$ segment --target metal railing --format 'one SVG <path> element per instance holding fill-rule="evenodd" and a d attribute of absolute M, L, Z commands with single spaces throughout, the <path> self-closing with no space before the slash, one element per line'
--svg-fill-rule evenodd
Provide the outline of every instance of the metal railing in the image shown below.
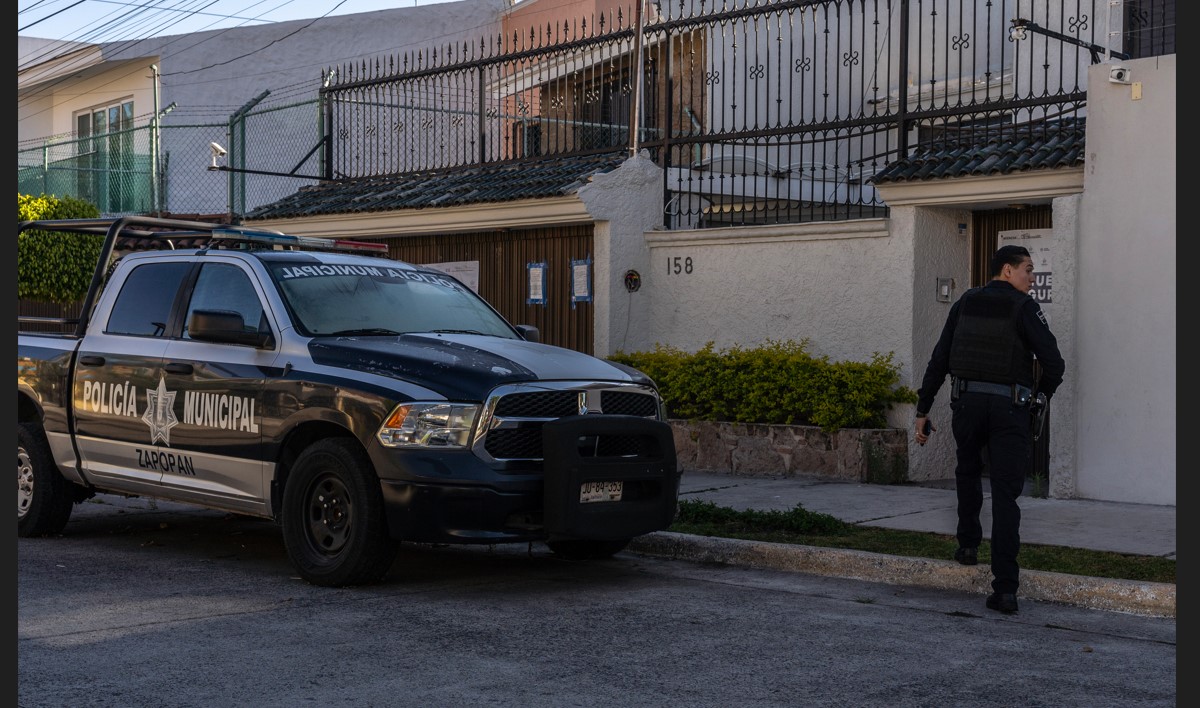
<path fill-rule="evenodd" d="M 637 144 L 664 168 L 663 203 L 669 229 L 839 219 L 887 214 L 870 178 L 921 146 L 962 144 L 1037 131 L 1037 126 L 1074 125 L 1086 114 L 1086 68 L 1113 55 L 1135 57 L 1174 52 L 1174 0 L 819 0 L 673 0 L 649 4 L 638 33 L 629 8 L 456 45 L 346 64 L 326 72 L 314 99 L 271 104 L 265 91 L 222 124 L 188 125 L 173 115 L 163 121 L 160 184 L 153 188 L 148 125 L 108 136 L 108 147 L 85 138 L 18 147 L 19 189 L 95 198 L 105 214 L 229 212 L 233 216 L 292 193 L 305 184 L 612 150 Z M 227 173 L 208 170 L 208 143 L 227 141 L 229 150 Z"/>
<path fill-rule="evenodd" d="M 681 0 L 653 4 L 642 33 L 641 81 L 633 81 L 635 34 L 626 11 L 503 36 L 490 41 L 342 67 L 322 91 L 332 138 L 328 151 L 332 178 L 354 178 L 609 149 L 627 144 L 635 91 L 641 91 L 638 141 L 665 170 L 664 201 L 668 228 L 701 227 L 853 218 L 887 214 L 870 177 L 918 145 L 966 143 L 1044 124 L 1070 123 L 1086 114 L 1086 69 L 1099 56 L 1122 53 L 1131 16 L 1106 0 L 815 0 L 722 2 Z M 1143 27 L 1129 30 L 1145 44 L 1147 36 L 1173 50 L 1173 3 L 1170 26 L 1148 34 Z M 1010 30 L 1020 22 L 1031 30 L 1020 38 Z"/>

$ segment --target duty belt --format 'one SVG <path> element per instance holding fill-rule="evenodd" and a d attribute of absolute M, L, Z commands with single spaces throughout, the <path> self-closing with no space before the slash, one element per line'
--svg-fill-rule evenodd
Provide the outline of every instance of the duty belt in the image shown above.
<path fill-rule="evenodd" d="M 1004 396 L 1012 396 L 1012 385 L 1008 384 L 963 380 L 961 391 L 966 392 L 986 393 Z"/>
<path fill-rule="evenodd" d="M 1020 405 L 1026 405 L 1032 396 L 1032 391 L 1028 387 L 1018 384 L 1004 384 L 988 382 L 966 380 L 958 379 L 958 389 L 960 393 L 968 392 L 993 394 L 1011 398 L 1016 403 Z"/>

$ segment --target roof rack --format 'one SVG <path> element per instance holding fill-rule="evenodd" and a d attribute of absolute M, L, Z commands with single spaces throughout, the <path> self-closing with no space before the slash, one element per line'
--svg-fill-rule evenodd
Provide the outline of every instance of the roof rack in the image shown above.
<path fill-rule="evenodd" d="M 75 321 L 75 334 L 81 337 L 85 334 L 90 314 L 108 270 L 108 265 L 119 237 L 162 242 L 174 250 L 175 244 L 170 240 L 191 237 L 209 237 L 211 246 L 215 243 L 259 245 L 283 249 L 313 249 L 370 252 L 386 255 L 386 244 L 290 235 L 264 229 L 249 229 L 236 225 L 136 215 L 129 217 L 24 221 L 18 224 L 18 234 L 31 230 L 100 235 L 104 236 L 97 267 L 81 304 L 81 317 Z"/>
<path fill-rule="evenodd" d="M 280 233 L 227 227 L 221 227 L 212 231 L 210 237 L 213 245 L 237 244 L 286 249 L 292 248 L 358 252 L 385 253 L 389 250 L 385 243 L 288 235 Z"/>

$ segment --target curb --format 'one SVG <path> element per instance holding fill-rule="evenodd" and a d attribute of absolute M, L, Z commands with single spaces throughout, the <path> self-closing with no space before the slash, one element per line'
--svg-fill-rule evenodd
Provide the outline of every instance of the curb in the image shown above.
<path fill-rule="evenodd" d="M 626 549 L 631 552 L 672 559 L 740 566 L 751 568 L 800 572 L 865 581 L 959 591 L 984 595 L 991 592 L 991 573 L 986 565 L 970 567 L 947 561 L 897 556 L 861 551 L 691 535 L 662 531 L 634 538 Z M 1153 617 L 1176 618 L 1176 585 L 1071 575 L 1046 571 L 1022 570 L 1020 596 L 1032 600 L 1054 602 L 1092 609 L 1122 612 Z"/>

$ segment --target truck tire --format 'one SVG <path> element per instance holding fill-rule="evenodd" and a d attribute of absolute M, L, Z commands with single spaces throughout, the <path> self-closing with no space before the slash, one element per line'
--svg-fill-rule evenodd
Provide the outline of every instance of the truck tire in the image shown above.
<path fill-rule="evenodd" d="M 595 540 L 571 539 L 569 540 L 552 540 L 546 542 L 550 550 L 556 555 L 569 560 L 597 560 L 609 558 L 624 549 L 629 543 L 631 539 L 614 540 Z"/>
<path fill-rule="evenodd" d="M 283 539 L 289 556 L 302 578 L 311 583 L 322 586 L 348 586 L 377 582 L 387 573 L 395 557 L 398 547 L 387 531 L 379 482 L 366 455 L 354 442 L 333 438 L 313 443 L 300 454 L 285 485 L 282 514 Z"/>
<path fill-rule="evenodd" d="M 18 423 L 18 537 L 30 537 L 57 534 L 64 529 L 69 519 L 74 503 L 69 483 L 61 474 L 54 462 L 44 434 L 40 426 L 32 423 Z"/>

